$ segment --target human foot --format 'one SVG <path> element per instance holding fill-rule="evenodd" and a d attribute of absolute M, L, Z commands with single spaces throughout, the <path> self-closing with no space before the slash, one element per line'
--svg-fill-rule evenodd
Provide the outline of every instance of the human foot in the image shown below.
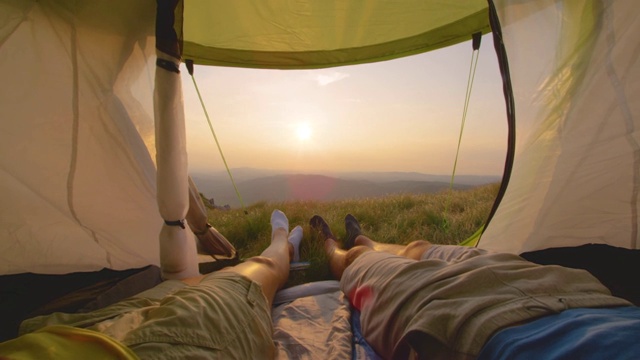
<path fill-rule="evenodd" d="M 358 221 L 353 215 L 347 214 L 345 218 L 345 223 L 346 237 L 344 245 L 346 249 L 351 249 L 355 245 L 355 241 L 358 236 L 362 234 L 362 231 Z"/>
<path fill-rule="evenodd" d="M 294 251 L 292 259 L 292 262 L 299 262 L 300 260 L 299 249 L 300 245 L 303 235 L 303 231 L 302 227 L 298 225 L 289 233 L 288 241 L 292 244 Z"/>
<path fill-rule="evenodd" d="M 286 232 L 288 232 L 289 226 L 288 220 L 285 214 L 281 211 L 276 209 L 272 213 L 271 217 L 272 233 L 272 239 L 271 237 L 272 241 L 274 236 L 275 231 L 279 228 L 283 228 Z"/>
<path fill-rule="evenodd" d="M 311 218 L 309 223 L 311 227 L 317 231 L 323 236 L 324 240 L 331 239 L 335 240 L 335 238 L 333 234 L 330 229 L 329 225 L 327 223 L 322 217 L 318 215 L 315 215 Z"/>

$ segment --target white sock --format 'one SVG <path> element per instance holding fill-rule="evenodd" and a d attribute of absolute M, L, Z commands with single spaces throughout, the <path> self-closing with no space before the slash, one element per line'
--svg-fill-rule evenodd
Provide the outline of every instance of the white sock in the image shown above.
<path fill-rule="evenodd" d="M 271 217 L 272 233 L 272 241 L 273 239 L 274 233 L 276 229 L 280 228 L 284 228 L 288 233 L 289 229 L 289 225 L 288 220 L 285 214 L 281 211 L 276 209 L 272 213 Z"/>
<path fill-rule="evenodd" d="M 298 224 L 289 234 L 288 241 L 293 245 L 294 251 L 292 262 L 299 262 L 300 260 L 299 250 L 301 241 L 303 236 L 303 231 L 302 227 Z"/>

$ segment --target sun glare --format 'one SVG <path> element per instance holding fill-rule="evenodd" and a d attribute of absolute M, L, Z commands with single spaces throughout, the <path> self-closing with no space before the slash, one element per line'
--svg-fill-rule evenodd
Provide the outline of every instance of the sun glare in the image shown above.
<path fill-rule="evenodd" d="M 299 124 L 296 130 L 296 132 L 297 136 L 300 141 L 305 141 L 310 139 L 312 134 L 312 130 L 309 124 L 305 123 L 300 123 L 302 124 Z"/>

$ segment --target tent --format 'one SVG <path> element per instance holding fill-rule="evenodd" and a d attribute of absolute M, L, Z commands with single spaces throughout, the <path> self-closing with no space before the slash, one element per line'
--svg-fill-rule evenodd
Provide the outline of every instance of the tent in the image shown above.
<path fill-rule="evenodd" d="M 0 170 L 0 275 L 27 273 L 59 274 L 104 269 L 120 270 L 161 264 L 165 277 L 183 277 L 198 271 L 194 266 L 196 249 L 208 240 L 195 243 L 194 232 L 210 239 L 211 252 L 233 257 L 235 252 L 221 235 L 207 225 L 188 179 L 179 62 L 185 61 L 206 65 L 280 69 L 322 68 L 387 60 L 438 49 L 492 31 L 503 78 L 509 134 L 503 184 L 491 218 L 478 245 L 484 248 L 517 253 L 555 247 L 595 243 L 638 249 L 638 195 L 640 183 L 640 149 L 636 124 L 640 122 L 640 83 L 640 10 L 634 0 L 569 1 L 473 0 L 458 1 L 420 0 L 384 1 L 213 1 L 107 1 L 1 0 L 0 5 L 0 68 L 4 85 L 0 91 Z"/>

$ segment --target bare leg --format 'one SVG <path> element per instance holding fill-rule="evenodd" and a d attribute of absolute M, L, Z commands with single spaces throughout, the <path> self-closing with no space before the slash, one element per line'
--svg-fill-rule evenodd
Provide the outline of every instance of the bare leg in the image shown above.
<path fill-rule="evenodd" d="M 329 260 L 329 267 L 332 274 L 336 279 L 341 279 L 343 272 L 358 256 L 367 251 L 373 250 L 364 246 L 355 246 L 347 250 L 341 249 L 338 244 L 326 221 L 321 216 L 316 215 L 309 221 L 312 228 L 316 229 L 324 240 L 324 248 Z"/>
<path fill-rule="evenodd" d="M 427 249 L 431 247 L 431 243 L 424 240 L 417 240 L 405 245 L 392 244 L 378 243 L 364 235 L 359 235 L 355 240 L 355 245 L 368 247 L 376 251 L 386 252 L 415 260 L 419 260 Z"/>
<path fill-rule="evenodd" d="M 283 228 L 279 228 L 275 230 L 271 245 L 264 250 L 260 256 L 253 257 L 238 265 L 222 270 L 235 272 L 241 274 L 262 285 L 262 289 L 271 307 L 276 292 L 284 285 L 288 278 L 289 274 L 289 265 L 294 247 L 287 241 L 287 230 Z"/>
<path fill-rule="evenodd" d="M 368 247 L 376 251 L 386 252 L 416 260 L 420 259 L 422 255 L 431 245 L 429 242 L 422 240 L 413 241 L 407 245 L 403 245 L 379 243 L 362 234 L 362 230 L 358 221 L 353 215 L 349 214 L 345 217 L 345 226 L 347 237 L 345 241 L 345 247 L 348 249 L 356 245 Z"/>
<path fill-rule="evenodd" d="M 358 221 L 353 215 L 349 214 L 345 218 L 345 227 L 347 235 L 347 238 L 345 242 L 345 247 L 350 248 L 357 245 L 368 247 L 376 251 L 386 252 L 416 260 L 420 259 L 422 255 L 431 245 L 428 241 L 421 240 L 413 241 L 407 245 L 403 245 L 379 243 L 362 234 L 362 230 Z"/>
<path fill-rule="evenodd" d="M 360 227 L 355 217 L 349 214 L 345 219 L 345 225 L 347 232 L 347 239 L 345 242 L 345 246 L 350 248 L 346 250 L 340 248 L 327 223 L 322 217 L 315 215 L 310 221 L 310 225 L 319 232 L 324 239 L 324 249 L 329 258 L 329 264 L 332 274 L 338 279 L 340 279 L 344 271 L 358 256 L 367 251 L 377 251 L 386 252 L 415 260 L 419 260 L 423 254 L 432 245 L 427 241 L 421 240 L 413 241 L 407 245 L 387 244 L 376 242 L 361 233 Z"/>
<path fill-rule="evenodd" d="M 219 271 L 228 271 L 237 273 L 245 276 L 255 282 L 261 284 L 262 290 L 271 307 L 275 294 L 287 281 L 289 274 L 289 264 L 293 256 L 294 249 L 292 244 L 288 240 L 288 222 L 273 229 L 271 244 L 262 252 L 260 256 L 253 257 L 235 266 L 226 268 Z M 188 284 L 193 285 L 197 284 L 203 276 L 182 280 Z M 286 222 L 286 216 L 277 209 L 274 213 L 279 212 Z"/>

